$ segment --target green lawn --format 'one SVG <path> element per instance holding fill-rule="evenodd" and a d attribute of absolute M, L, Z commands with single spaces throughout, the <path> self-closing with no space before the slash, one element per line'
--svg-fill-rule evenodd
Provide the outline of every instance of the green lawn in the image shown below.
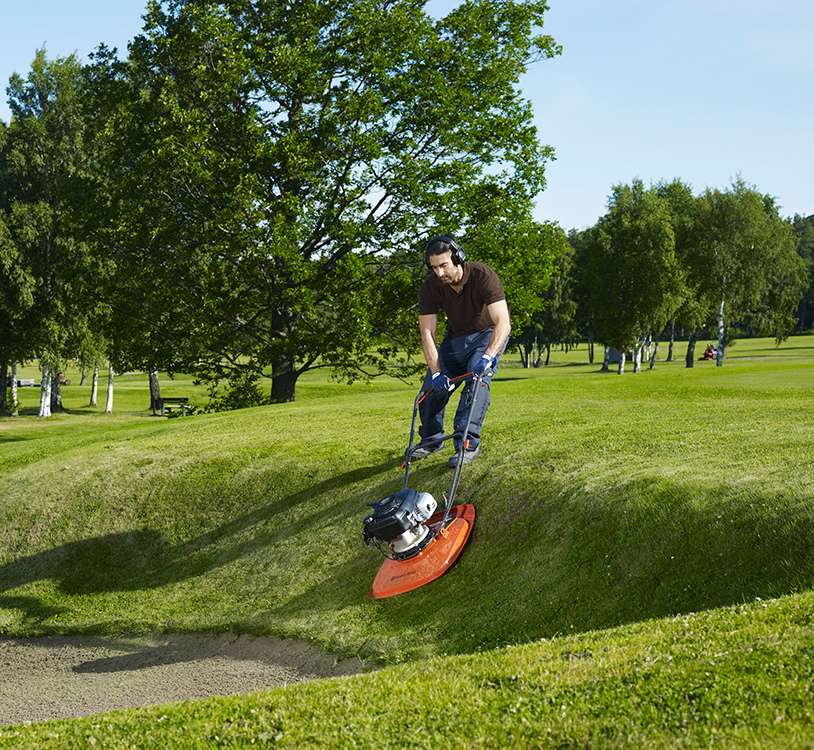
<path fill-rule="evenodd" d="M 509 357 L 494 380 L 482 458 L 464 470 L 458 501 L 475 503 L 479 514 L 471 544 L 449 574 L 419 591 L 375 603 L 365 596 L 382 558 L 360 540 L 366 505 L 399 488 L 414 388 L 391 380 L 343 387 L 315 374 L 303 378 L 296 403 L 175 419 L 151 417 L 144 375 L 117 377 L 113 415 L 103 415 L 104 391 L 100 382 L 99 409 L 87 410 L 87 390 L 68 385 L 62 397 L 69 411 L 50 420 L 0 419 L 0 630 L 9 635 L 167 631 L 233 631 L 312 639 L 326 648 L 398 665 L 377 674 L 246 697 L 60 724 L 61 739 L 74 735 L 79 748 L 97 723 L 111 747 L 139 743 L 150 731 L 164 747 L 204 747 L 216 733 L 234 747 L 263 736 L 280 745 L 420 747 L 519 746 L 814 746 L 811 722 L 814 585 L 814 336 L 794 337 L 777 350 L 769 339 L 738 341 L 722 369 L 701 361 L 688 370 L 680 360 L 619 377 L 587 363 L 587 348 L 552 353 L 552 367 L 525 370 Z M 443 454 L 414 466 L 411 485 L 440 497 L 451 477 Z M 162 385 L 166 395 L 188 395 L 203 405 L 206 390 L 180 378 Z M 45 747 L 49 729 L 15 730 Z M 7 729 L 0 742 L 15 743 Z"/>

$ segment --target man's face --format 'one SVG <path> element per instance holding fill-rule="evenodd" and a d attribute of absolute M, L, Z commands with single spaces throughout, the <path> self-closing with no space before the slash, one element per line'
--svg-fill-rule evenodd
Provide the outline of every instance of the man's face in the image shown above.
<path fill-rule="evenodd" d="M 440 255 L 431 255 L 429 258 L 429 264 L 434 274 L 444 283 L 450 285 L 455 283 L 458 279 L 459 274 L 461 270 L 461 266 L 456 266 L 452 260 L 452 253 L 449 251 Z"/>

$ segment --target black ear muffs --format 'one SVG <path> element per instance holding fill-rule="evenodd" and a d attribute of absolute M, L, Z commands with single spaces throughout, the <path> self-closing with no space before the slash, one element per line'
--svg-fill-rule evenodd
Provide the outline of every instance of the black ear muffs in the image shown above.
<path fill-rule="evenodd" d="M 443 243 L 449 246 L 453 263 L 456 266 L 460 265 L 466 260 L 466 254 L 462 248 L 458 245 L 455 239 L 452 235 L 447 234 L 433 237 L 426 245 L 424 262 L 428 270 L 432 270 L 429 259 L 430 257 L 430 248 L 436 243 Z"/>

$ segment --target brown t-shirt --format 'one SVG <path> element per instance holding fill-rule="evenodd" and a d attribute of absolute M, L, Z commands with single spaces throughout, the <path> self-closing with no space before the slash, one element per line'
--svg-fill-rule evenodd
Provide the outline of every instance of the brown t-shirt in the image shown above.
<path fill-rule="evenodd" d="M 419 315 L 437 314 L 440 308 L 446 313 L 448 324 L 445 338 L 454 338 L 486 330 L 494 327 L 494 322 L 488 313 L 487 305 L 506 299 L 502 285 L 495 271 L 484 263 L 465 260 L 463 264 L 463 275 L 461 291 L 457 292 L 448 285 L 440 281 L 434 273 L 427 278 L 419 289 Z"/>

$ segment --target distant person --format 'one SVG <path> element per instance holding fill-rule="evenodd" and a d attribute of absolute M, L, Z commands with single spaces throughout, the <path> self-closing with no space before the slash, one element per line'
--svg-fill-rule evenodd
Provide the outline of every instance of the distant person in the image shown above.
<path fill-rule="evenodd" d="M 466 255 L 451 235 L 441 235 L 430 240 L 425 249 L 425 264 L 431 273 L 419 288 L 419 317 L 423 354 L 428 366 L 422 389 L 429 392 L 419 405 L 421 442 L 412 452 L 412 459 L 422 459 L 443 448 L 445 408 L 451 393 L 463 380 L 453 383 L 449 381 L 470 373 L 483 376 L 483 388 L 479 391 L 468 434 L 468 446 L 463 455 L 464 465 L 474 461 L 480 454 L 481 429 L 490 400 L 490 383 L 500 356 L 504 351 L 511 328 L 509 312 L 502 284 L 494 270 L 484 263 L 466 261 Z M 474 385 L 470 377 L 461 394 L 454 420 L 454 432 L 462 434 L 468 417 L 467 399 Z M 446 333 L 441 345 L 437 347 L 436 336 L 439 310 L 443 310 L 447 319 Z M 457 466 L 460 436 L 452 439 L 456 453 L 448 462 L 449 467 Z"/>

